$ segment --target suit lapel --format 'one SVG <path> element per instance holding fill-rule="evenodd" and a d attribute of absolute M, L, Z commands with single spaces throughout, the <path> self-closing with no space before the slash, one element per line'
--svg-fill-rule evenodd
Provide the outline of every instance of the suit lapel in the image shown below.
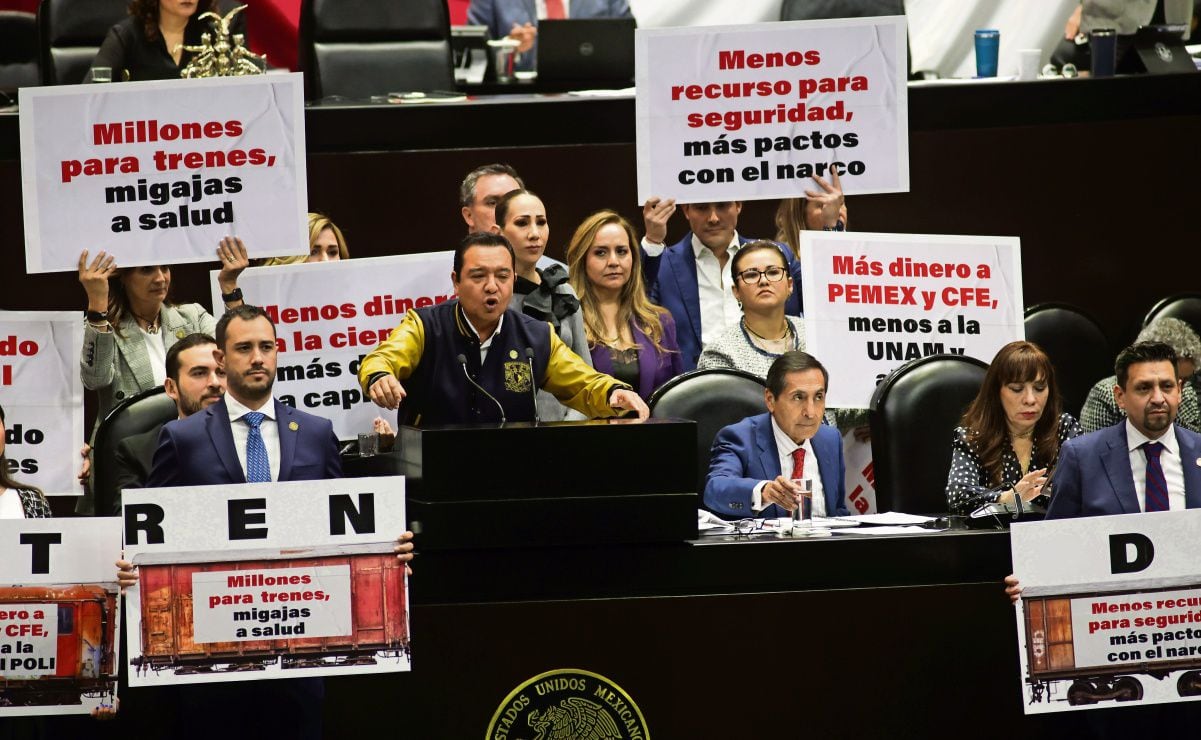
<path fill-rule="evenodd" d="M 206 415 L 205 424 L 209 437 L 217 453 L 218 458 L 224 467 L 231 481 L 235 483 L 246 483 L 245 474 L 241 466 L 233 438 L 227 406 L 223 400 L 209 407 L 204 411 Z"/>
<path fill-rule="evenodd" d="M 691 233 L 681 245 L 681 250 L 667 260 L 677 285 L 677 294 L 681 299 L 690 325 L 689 328 L 695 338 L 698 351 L 703 346 L 702 338 L 697 268 L 691 242 Z"/>
<path fill-rule="evenodd" d="M 1180 452 L 1185 488 L 1186 509 L 1201 508 L 1201 443 L 1197 436 L 1189 433 L 1177 424 L 1175 428 L 1175 432 Z"/>
<path fill-rule="evenodd" d="M 638 326 L 636 322 L 631 321 L 632 332 L 639 349 L 639 382 L 637 390 L 644 398 L 648 398 L 654 388 L 654 378 L 658 370 L 659 359 L 653 344 L 650 339 Z"/>
<path fill-rule="evenodd" d="M 755 423 L 755 441 L 758 454 L 758 461 L 761 467 L 760 475 L 751 475 L 762 480 L 773 480 L 778 476 L 782 474 L 777 446 L 774 437 L 770 414 L 764 414 L 757 417 Z M 773 504 L 761 510 L 762 515 L 766 518 L 776 518 L 788 515 L 787 511 Z"/>
<path fill-rule="evenodd" d="M 121 322 L 121 332 L 116 334 L 115 338 L 120 355 L 125 361 L 133 378 L 137 384 L 139 390 L 146 390 L 154 386 L 154 378 L 146 346 L 136 321 L 132 317 Z"/>
<path fill-rule="evenodd" d="M 290 480 L 291 471 L 300 425 L 293 417 L 293 409 L 274 399 L 280 450 L 280 464 L 278 480 L 283 481 Z"/>
<path fill-rule="evenodd" d="M 1124 513 L 1138 513 L 1140 509 L 1131 469 L 1129 451 L 1127 447 L 1126 428 L 1124 423 L 1115 426 L 1113 433 L 1109 435 L 1107 440 L 1108 448 L 1102 455 L 1101 461 L 1120 508 Z"/>
<path fill-rule="evenodd" d="M 822 434 L 819 426 L 819 431 L 811 439 L 811 444 L 819 466 L 819 473 L 821 478 L 826 506 L 826 516 L 836 516 L 838 504 L 836 494 L 838 489 L 837 478 L 838 473 L 836 461 L 836 452 L 831 443 L 841 444 L 841 437 Z"/>

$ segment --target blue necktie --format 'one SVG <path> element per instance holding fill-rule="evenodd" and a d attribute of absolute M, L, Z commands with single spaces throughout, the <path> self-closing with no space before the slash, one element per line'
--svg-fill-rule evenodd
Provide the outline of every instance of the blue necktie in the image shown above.
<path fill-rule="evenodd" d="M 248 412 L 241 417 L 249 427 L 246 449 L 246 457 L 247 461 L 246 472 L 247 483 L 271 482 L 271 473 L 268 455 L 260 430 L 260 426 L 266 415 L 260 412 Z"/>
<path fill-rule="evenodd" d="M 1164 447 L 1160 442 L 1144 443 L 1143 447 L 1146 459 L 1145 512 L 1169 511 L 1169 504 L 1168 491 L 1164 474 L 1161 464 L 1160 457 Z"/>

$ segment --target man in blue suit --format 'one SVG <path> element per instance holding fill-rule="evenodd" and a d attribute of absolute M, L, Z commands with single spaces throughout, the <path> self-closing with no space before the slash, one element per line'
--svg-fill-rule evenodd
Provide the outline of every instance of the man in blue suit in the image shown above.
<path fill-rule="evenodd" d="M 244 305 L 227 312 L 216 325 L 216 358 L 226 371 L 227 392 L 223 399 L 189 416 L 166 424 L 162 429 L 147 487 L 235 484 L 276 481 L 317 480 L 343 477 L 336 439 L 330 421 L 288 407 L 271 397 L 277 362 L 275 325 L 260 307 Z M 228 738 L 260 738 L 266 736 L 319 739 L 322 735 L 324 683 L 319 677 L 242 683 L 218 683 L 187 687 L 178 693 L 180 725 L 175 729 L 174 737 L 209 738 L 218 735 Z M 137 579 L 130 563 L 119 561 L 118 581 L 126 587 Z M 411 533 L 404 533 L 395 549 L 402 562 L 411 559 Z"/>
<path fill-rule="evenodd" d="M 1128 415 L 1124 421 L 1069 441 L 1061 449 L 1051 483 L 1052 497 L 1047 514 L 1048 519 L 1192 508 L 1201 508 L 1201 436 L 1174 424 L 1181 396 L 1176 353 L 1169 345 L 1157 342 L 1141 342 L 1121 351 L 1114 366 L 1118 384 L 1114 390 L 1115 401 Z"/>
<path fill-rule="evenodd" d="M 719 336 L 742 317 L 741 310 L 731 291 L 732 281 L 728 266 L 733 254 L 743 244 L 752 241 L 738 234 L 737 225 L 742 206 L 740 201 L 685 204 L 680 208 L 690 225 L 690 231 L 678 242 L 668 247 L 655 249 L 650 232 L 643 244 L 644 254 L 643 266 L 651 301 L 668 310 L 675 321 L 678 341 L 685 370 L 694 370 L 704 344 Z M 801 315 L 800 287 L 801 267 L 789 249 L 780 246 L 795 286 L 785 305 L 785 313 L 795 316 Z"/>
<path fill-rule="evenodd" d="M 490 36 L 495 39 L 510 37 L 519 42 L 518 50 L 522 55 L 515 66 L 519 69 L 529 70 L 533 68 L 533 61 L 536 57 L 536 29 L 539 20 L 547 18 L 569 18 L 576 19 L 633 17 L 627 0 L 549 0 L 471 0 L 468 10 L 467 20 L 469 25 L 483 25 L 488 27 Z M 552 9 L 551 5 L 556 5 L 564 11 L 560 15 Z"/>
<path fill-rule="evenodd" d="M 147 487 L 328 479 L 342 477 L 337 441 L 329 420 L 299 411 L 274 400 L 271 393 L 276 372 L 276 339 L 274 325 L 262 309 L 254 306 L 243 306 L 226 313 L 217 325 L 217 360 L 225 365 L 228 389 L 224 399 L 184 419 L 164 425 Z M 247 468 L 259 462 L 258 449 L 265 452 L 266 468 Z M 247 455 L 250 445 L 256 454 Z"/>
<path fill-rule="evenodd" d="M 715 439 L 704 497 L 705 505 L 719 514 L 736 517 L 785 517 L 801 503 L 794 479 L 812 479 L 813 512 L 814 516 L 845 516 L 848 512 L 845 500 L 845 468 L 841 438 L 836 429 L 822 425 L 828 381 L 828 372 L 813 356 L 801 351 L 789 351 L 777 358 L 768 371 L 765 399 L 769 413 L 750 417 L 722 429 Z"/>

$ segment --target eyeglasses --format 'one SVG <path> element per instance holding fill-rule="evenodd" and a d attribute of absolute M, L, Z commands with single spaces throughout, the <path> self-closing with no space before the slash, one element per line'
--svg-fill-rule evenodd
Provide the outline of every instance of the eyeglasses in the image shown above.
<path fill-rule="evenodd" d="M 742 271 L 736 276 L 744 283 L 758 283 L 764 275 L 769 282 L 778 282 L 782 280 L 786 274 L 786 270 L 782 267 L 776 266 L 772 266 L 763 271 L 753 268 Z"/>

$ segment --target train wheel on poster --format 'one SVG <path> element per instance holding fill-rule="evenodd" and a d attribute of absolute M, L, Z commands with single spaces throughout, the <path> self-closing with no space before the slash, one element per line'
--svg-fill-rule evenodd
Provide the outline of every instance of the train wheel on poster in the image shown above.
<path fill-rule="evenodd" d="M 1140 682 L 1136 678 L 1129 676 L 1124 676 L 1114 680 L 1114 690 L 1116 694 L 1116 700 L 1120 702 L 1129 701 L 1137 701 L 1143 699 L 1143 688 Z"/>

